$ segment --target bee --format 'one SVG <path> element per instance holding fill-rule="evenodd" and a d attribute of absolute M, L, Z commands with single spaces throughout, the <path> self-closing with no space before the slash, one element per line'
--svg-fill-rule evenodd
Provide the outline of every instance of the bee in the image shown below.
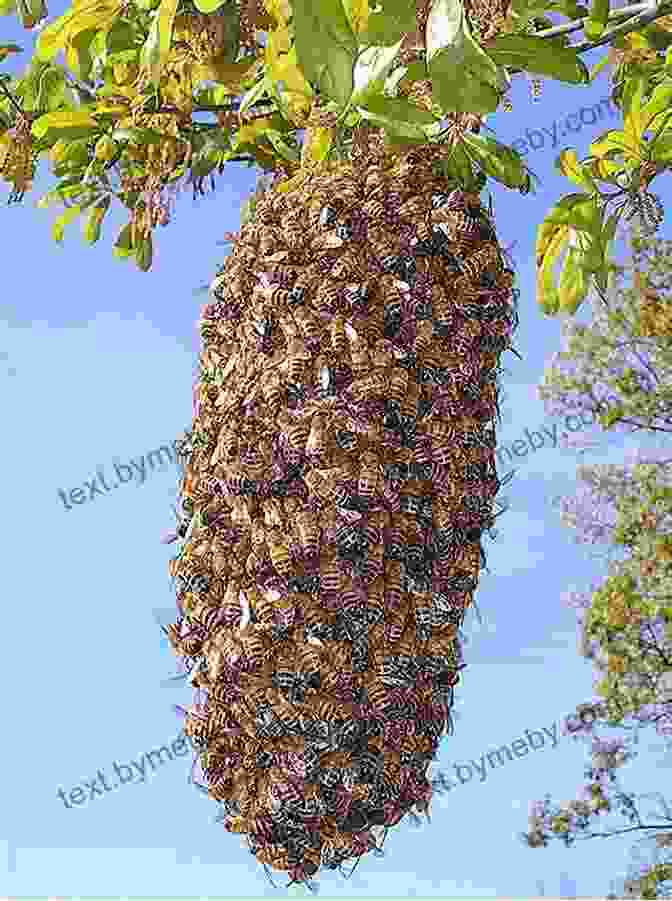
<path fill-rule="evenodd" d="M 278 573 L 283 577 L 288 575 L 293 567 L 288 548 L 282 541 L 279 530 L 275 529 L 267 539 L 272 564 Z"/>
<path fill-rule="evenodd" d="M 370 371 L 371 367 L 371 362 L 369 350 L 366 342 L 349 326 L 345 326 L 345 330 L 350 344 L 350 354 L 351 366 L 354 378 L 357 379 Z"/>
<path fill-rule="evenodd" d="M 241 636 L 240 641 L 245 655 L 254 669 L 260 669 L 269 657 L 269 652 L 261 633 L 256 628 L 255 631 L 247 633 Z"/>
<path fill-rule="evenodd" d="M 367 505 L 370 504 L 377 488 L 380 476 L 377 457 L 374 453 L 364 453 L 362 456 L 362 464 L 359 475 L 357 486 L 359 496 L 366 500 Z"/>
<path fill-rule="evenodd" d="M 291 312 L 305 341 L 318 341 L 321 325 L 319 321 L 314 315 L 310 313 L 303 307 L 298 307 Z"/>
<path fill-rule="evenodd" d="M 530 92 L 531 98 L 534 103 L 540 102 L 542 91 L 542 79 L 536 76 L 528 76 L 530 87 Z"/>
<path fill-rule="evenodd" d="M 365 182 L 365 191 L 367 195 L 372 193 L 385 187 L 389 178 L 380 170 L 377 169 L 367 174 Z"/>
<path fill-rule="evenodd" d="M 413 350 L 418 357 L 424 353 L 432 343 L 434 326 L 432 320 L 426 320 L 418 323 L 416 337 L 414 341 Z"/>
<path fill-rule="evenodd" d="M 284 434 L 290 447 L 297 450 L 303 450 L 306 444 L 310 431 L 310 427 L 307 421 L 303 420 L 295 421 L 291 420 L 287 420 L 280 424 L 284 426 Z"/>
<path fill-rule="evenodd" d="M 311 718 L 313 717 L 317 720 L 327 723 L 331 723 L 339 720 L 345 718 L 345 711 L 342 705 L 324 696 L 318 696 L 311 698 Z M 323 773 L 327 771 L 323 770 Z"/>
<path fill-rule="evenodd" d="M 342 286 L 330 280 L 322 283 L 319 289 L 316 300 L 321 313 L 332 313 L 338 308 L 342 292 Z M 341 277 L 332 272 L 335 277 L 339 278 Z"/>
<path fill-rule="evenodd" d="M 319 547 L 320 529 L 314 513 L 309 510 L 302 510 L 296 512 L 295 516 L 301 547 L 307 558 L 316 558 L 319 553 Z"/>
<path fill-rule="evenodd" d="M 384 372 L 379 371 L 367 376 L 356 378 L 347 390 L 358 400 L 372 400 L 378 396 L 383 395 L 387 388 L 388 381 Z"/>
<path fill-rule="evenodd" d="M 282 227 L 282 236 L 287 245 L 291 248 L 299 247 L 305 242 L 306 232 L 305 226 L 300 217 L 296 216 L 294 217 L 284 217 Z"/>
<path fill-rule="evenodd" d="M 336 315 L 333 320 L 330 328 L 332 348 L 337 357 L 342 358 L 345 350 L 346 342 L 345 319 L 340 315 Z"/>
<path fill-rule="evenodd" d="M 310 430 L 305 447 L 305 452 L 313 461 L 324 456 L 326 449 L 326 414 L 318 414 L 313 417 Z"/>
<path fill-rule="evenodd" d="M 340 280 L 356 280 L 360 269 L 360 264 L 358 255 L 354 252 L 349 252 L 343 254 L 340 258 L 336 260 L 330 269 L 330 274 L 332 278 Z M 340 286 L 336 289 L 340 291 Z"/>
<path fill-rule="evenodd" d="M 494 266 L 500 269 L 500 263 L 498 250 L 495 244 L 489 243 L 462 260 L 462 269 L 464 273 L 473 283 L 480 279 L 482 273 Z"/>

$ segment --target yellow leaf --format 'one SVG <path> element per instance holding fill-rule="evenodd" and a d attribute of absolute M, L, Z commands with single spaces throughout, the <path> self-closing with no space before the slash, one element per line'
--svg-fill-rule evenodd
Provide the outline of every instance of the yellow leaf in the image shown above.
<path fill-rule="evenodd" d="M 590 190 L 594 190 L 595 186 L 589 174 L 578 161 L 577 155 L 574 149 L 570 148 L 561 152 L 557 161 L 557 165 L 561 172 L 575 184 L 579 186 Z"/>
<path fill-rule="evenodd" d="M 36 57 L 40 60 L 46 62 L 52 60 L 60 50 L 64 50 L 67 43 L 84 28 L 99 24 L 101 20 L 107 21 L 108 17 L 117 17 L 123 3 L 106 0 L 84 0 L 82 2 L 74 4 L 72 9 L 43 29 L 39 35 L 36 44 Z"/>
<path fill-rule="evenodd" d="M 555 276 L 553 267 L 564 246 L 568 239 L 570 228 L 566 225 L 556 226 L 556 231 L 548 245 L 540 265 L 538 265 L 537 278 L 537 301 L 544 311 L 551 313 L 557 311 L 560 299 L 555 283 Z"/>
<path fill-rule="evenodd" d="M 611 130 L 604 134 L 601 138 L 591 144 L 589 150 L 591 156 L 602 157 L 606 155 L 609 151 L 614 150 L 638 156 L 641 149 L 641 144 L 639 140 L 633 141 L 631 137 L 627 135 L 623 131 Z"/>
<path fill-rule="evenodd" d="M 596 171 L 599 177 L 606 179 L 612 178 L 622 172 L 623 168 L 622 164 L 612 160 L 602 159 L 598 159 L 596 162 Z"/>
<path fill-rule="evenodd" d="M 41 139 L 49 128 L 85 128 L 89 127 L 94 129 L 98 126 L 95 120 L 88 111 L 80 110 L 62 110 L 44 114 L 39 117 L 32 125 L 31 129 L 33 134 L 36 138 Z"/>
<path fill-rule="evenodd" d="M 538 228 L 535 251 L 537 266 L 541 266 L 545 254 L 559 227 L 557 224 L 551 221 L 544 220 Z"/>
<path fill-rule="evenodd" d="M 359 34 L 363 32 L 368 28 L 369 18 L 369 4 L 368 0 L 343 0 L 343 5 L 354 34 Z"/>
<path fill-rule="evenodd" d="M 644 80 L 640 78 L 636 82 L 636 87 L 633 93 L 630 107 L 627 113 L 624 117 L 624 134 L 633 147 L 639 147 L 644 131 L 642 119 L 642 101 L 644 90 Z"/>
<path fill-rule="evenodd" d="M 271 127 L 272 117 L 262 117 L 242 126 L 237 133 L 236 138 L 236 144 L 239 145 L 249 143 L 255 143 L 256 139 Z"/>
<path fill-rule="evenodd" d="M 128 115 L 129 111 L 128 106 L 122 105 L 111 105 L 99 104 L 91 111 L 93 115 L 101 114 L 120 115 Z"/>
<path fill-rule="evenodd" d="M 53 164 L 58 165 L 63 158 L 70 145 L 69 142 L 59 139 L 48 152 L 48 156 Z"/>
<path fill-rule="evenodd" d="M 265 57 L 268 70 L 274 81 L 283 81 L 287 91 L 298 93 L 308 97 L 313 97 L 313 90 L 303 75 L 298 65 L 296 47 L 290 47 L 288 29 L 284 26 L 268 35 L 268 40 L 265 50 Z"/>
<path fill-rule="evenodd" d="M 288 20 L 291 14 L 289 6 L 288 0 L 263 0 L 263 4 L 267 12 L 272 16 L 274 20 L 281 24 L 285 24 Z"/>
<path fill-rule="evenodd" d="M 574 314 L 587 293 L 587 285 L 584 271 L 580 265 L 581 257 L 580 251 L 574 247 L 570 247 L 566 255 L 558 286 L 559 308 L 563 313 Z"/>
<path fill-rule="evenodd" d="M 333 143 L 335 128 L 316 127 L 307 129 L 305 134 L 304 143 L 302 148 L 301 161 L 302 166 L 310 162 L 319 162 L 324 160 Z"/>

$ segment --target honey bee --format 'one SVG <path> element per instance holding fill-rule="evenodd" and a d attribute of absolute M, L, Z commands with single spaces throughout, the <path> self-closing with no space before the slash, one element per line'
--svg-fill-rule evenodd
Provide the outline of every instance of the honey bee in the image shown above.
<path fill-rule="evenodd" d="M 350 344 L 350 352 L 351 366 L 355 380 L 371 370 L 371 361 L 368 347 L 366 342 L 349 326 L 345 326 L 345 330 Z"/>
<path fill-rule="evenodd" d="M 294 420 L 288 420 L 284 431 L 289 445 L 294 449 L 303 451 L 310 433 L 310 424 L 305 420 L 296 421 Z"/>
<path fill-rule="evenodd" d="M 311 459 L 320 458 L 324 456 L 326 449 L 326 414 L 318 414 L 313 417 L 310 430 L 305 447 L 305 452 Z"/>
<path fill-rule="evenodd" d="M 381 201 L 376 198 L 368 200 L 362 207 L 361 211 L 369 220 L 378 221 L 384 220 L 386 216 L 386 212 L 385 207 Z"/>
<path fill-rule="evenodd" d="M 388 400 L 398 404 L 400 407 L 407 393 L 409 380 L 408 371 L 401 367 L 394 367 L 388 385 Z"/>
<path fill-rule="evenodd" d="M 279 531 L 276 528 L 271 535 L 267 538 L 267 542 L 269 549 L 272 563 L 277 572 L 283 577 L 288 575 L 291 571 L 293 567 L 293 563 L 290 557 L 289 549 L 282 541 Z"/>
<path fill-rule="evenodd" d="M 365 182 L 365 190 L 367 195 L 375 191 L 385 187 L 388 179 L 384 173 L 381 170 L 377 169 L 367 174 Z"/>
<path fill-rule="evenodd" d="M 425 320 L 418 323 L 416 336 L 413 347 L 415 352 L 418 357 L 425 352 L 427 348 L 431 345 L 433 338 L 433 332 L 434 326 L 432 320 Z"/>
<path fill-rule="evenodd" d="M 298 307 L 292 310 L 292 314 L 299 328 L 304 339 L 308 341 L 311 340 L 316 342 L 319 338 L 319 334 L 321 326 L 320 322 L 314 315 L 310 313 L 303 307 Z"/>
<path fill-rule="evenodd" d="M 243 651 L 255 670 L 262 667 L 269 656 L 265 641 L 257 627 L 255 631 L 247 633 L 241 636 L 240 640 Z"/>
<path fill-rule="evenodd" d="M 341 704 L 323 696 L 318 695 L 311 698 L 310 709 L 311 717 L 326 723 L 331 723 L 344 718 L 346 712 Z"/>
<path fill-rule="evenodd" d="M 387 389 L 388 381 L 384 372 L 380 371 L 376 371 L 370 375 L 363 377 L 356 378 L 347 390 L 358 400 L 372 400 L 378 396 L 383 395 Z"/>
<path fill-rule="evenodd" d="M 360 496 L 366 499 L 367 503 L 370 503 L 376 490 L 380 477 L 377 456 L 371 453 L 364 453 L 362 456 L 362 468 L 361 466 L 358 482 L 358 492 Z"/>
<path fill-rule="evenodd" d="M 322 474 L 317 469 L 312 469 L 302 475 L 302 479 L 311 494 L 322 500 L 326 499 L 328 492 L 328 483 Z"/>
<path fill-rule="evenodd" d="M 287 245 L 291 248 L 299 247 L 305 242 L 306 232 L 305 226 L 298 215 L 293 217 L 285 217 L 283 221 L 282 230 L 282 236 Z"/>
<path fill-rule="evenodd" d="M 462 268 L 464 273 L 473 283 L 481 277 L 482 273 L 492 267 L 500 267 L 499 253 L 496 245 L 489 243 L 462 260 Z"/>
<path fill-rule="evenodd" d="M 336 315 L 333 320 L 330 328 L 331 334 L 331 342 L 334 353 L 340 358 L 342 358 L 345 350 L 346 343 L 345 320 L 341 315 Z"/>
<path fill-rule="evenodd" d="M 314 513 L 309 510 L 302 510 L 296 512 L 295 516 L 301 547 L 305 555 L 309 558 L 317 557 L 319 553 L 319 546 L 320 530 L 318 522 Z"/>

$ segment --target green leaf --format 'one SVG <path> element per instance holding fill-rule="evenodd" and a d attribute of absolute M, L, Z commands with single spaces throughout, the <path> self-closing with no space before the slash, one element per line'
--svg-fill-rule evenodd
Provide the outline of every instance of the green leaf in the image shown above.
<path fill-rule="evenodd" d="M 654 122 L 657 124 L 660 116 L 665 113 L 669 113 L 672 106 L 672 84 L 668 81 L 664 81 L 657 85 L 648 101 L 642 106 L 641 115 L 642 129 L 643 133 L 653 128 Z"/>
<path fill-rule="evenodd" d="M 559 280 L 558 288 L 559 310 L 565 314 L 574 314 L 587 294 L 588 288 L 588 282 L 581 264 L 582 254 L 577 248 L 570 246 L 567 251 Z"/>
<path fill-rule="evenodd" d="M 564 175 L 572 181 L 578 186 L 586 189 L 591 192 L 598 190 L 597 186 L 589 172 L 587 166 L 580 164 L 577 158 L 576 151 L 572 148 L 567 148 L 561 152 L 555 162 L 556 168 Z"/>
<path fill-rule="evenodd" d="M 229 65 L 235 62 L 239 53 L 240 45 L 240 15 L 238 5 L 234 3 L 229 3 L 218 11 L 217 16 L 217 20 L 221 22 L 223 26 L 223 40 L 221 52 L 221 59 L 224 65 Z"/>
<path fill-rule="evenodd" d="M 296 162 L 300 161 L 300 153 L 297 149 L 292 147 L 282 139 L 282 135 L 276 130 L 267 130 L 263 135 L 272 145 L 281 157 L 289 161 Z"/>
<path fill-rule="evenodd" d="M 653 161 L 662 164 L 668 164 L 672 163 L 672 134 L 663 134 L 658 137 L 651 144 L 650 150 Z"/>
<path fill-rule="evenodd" d="M 498 142 L 491 137 L 469 133 L 464 135 L 464 141 L 468 148 L 471 156 L 476 159 L 483 171 L 488 175 L 510 188 L 529 191 L 531 183 L 529 173 L 519 153 L 508 146 Z"/>
<path fill-rule="evenodd" d="M 133 249 L 131 227 L 131 223 L 126 223 L 122 228 L 113 247 L 113 253 L 116 258 L 127 258 L 132 255 Z"/>
<path fill-rule="evenodd" d="M 541 255 L 539 251 L 539 239 L 537 243 L 537 301 L 545 315 L 554 315 L 559 309 L 560 298 L 555 282 L 554 265 L 562 252 L 569 236 L 569 226 L 560 226 L 555 228 Z M 546 219 L 540 227 L 540 231 L 548 221 Z"/>
<path fill-rule="evenodd" d="M 139 49 L 136 39 L 137 31 L 129 21 L 122 19 L 118 19 L 109 30 L 105 36 L 104 42 L 106 57 L 106 62 L 108 56 L 113 56 L 120 52 L 132 49 L 136 51 Z"/>
<path fill-rule="evenodd" d="M 0 15 L 4 16 L 12 14 L 16 11 L 16 0 L 0 0 Z"/>
<path fill-rule="evenodd" d="M 71 41 L 70 44 L 73 49 L 77 64 L 73 70 L 77 78 L 82 81 L 88 81 L 93 67 L 93 58 L 91 50 L 92 45 L 96 38 L 97 34 L 97 27 L 81 30 Z"/>
<path fill-rule="evenodd" d="M 406 0 L 382 0 L 383 10 L 369 12 L 367 28 L 359 36 L 361 45 L 388 46 L 396 43 L 408 33 L 414 33 L 416 26 L 415 8 Z"/>
<path fill-rule="evenodd" d="M 575 50 L 561 45 L 555 41 L 528 35 L 505 34 L 499 36 L 487 45 L 487 51 L 492 60 L 502 66 L 521 69 L 528 72 L 574 84 L 589 84 L 590 76 L 587 68 Z"/>
<path fill-rule="evenodd" d="M 100 237 L 102 221 L 105 216 L 110 205 L 110 197 L 106 196 L 101 200 L 91 209 L 87 218 L 83 226 L 83 236 L 85 241 L 89 244 L 93 244 L 97 242 Z"/>
<path fill-rule="evenodd" d="M 52 112 L 58 109 L 63 103 L 65 99 L 66 83 L 65 73 L 62 70 L 54 68 L 50 68 L 43 73 L 40 79 L 37 97 L 37 107 Z"/>
<path fill-rule="evenodd" d="M 266 76 L 246 92 L 241 99 L 239 110 L 241 115 L 250 107 L 262 98 L 266 93 L 270 91 L 272 82 L 268 76 Z"/>
<path fill-rule="evenodd" d="M 141 52 L 141 68 L 150 75 L 151 83 L 155 88 L 159 88 L 161 73 L 170 53 L 173 25 L 179 0 L 161 0 L 161 4 L 154 16 L 148 35 Z"/>
<path fill-rule="evenodd" d="M 194 4 L 200 13 L 208 15 L 211 14 L 224 5 L 225 0 L 194 0 Z"/>
<path fill-rule="evenodd" d="M 151 268 L 153 257 L 153 242 L 151 230 L 146 237 L 140 237 L 135 250 L 136 265 L 141 271 L 146 272 Z"/>
<path fill-rule="evenodd" d="M 60 244 L 63 242 L 64 232 L 65 226 L 74 220 L 82 212 L 81 207 L 76 205 L 68 208 L 56 219 L 52 226 L 52 236 L 53 240 Z"/>
<path fill-rule="evenodd" d="M 294 0 L 292 6 L 294 38 L 298 62 L 306 79 L 314 85 L 318 86 L 321 92 L 345 107 L 352 95 L 354 64 L 357 52 L 357 42 L 340 0 L 323 0 L 316 9 L 314 0 Z"/>
<path fill-rule="evenodd" d="M 589 40 L 594 41 L 599 39 L 607 26 L 609 14 L 609 0 L 593 0 L 589 16 L 584 23 L 584 30 L 586 35 Z"/>
<path fill-rule="evenodd" d="M 473 113 L 484 115 L 494 112 L 507 85 L 503 72 L 473 39 L 469 32 L 461 0 L 433 0 L 427 23 L 427 69 L 432 82 L 432 97 L 443 112 Z"/>
<path fill-rule="evenodd" d="M 590 70 L 589 76 L 591 83 L 595 80 L 597 76 L 610 62 L 608 54 L 605 54 L 599 62 Z"/>
<path fill-rule="evenodd" d="M 461 185 L 467 188 L 471 185 L 474 179 L 474 175 L 473 166 L 470 158 L 466 151 L 464 141 L 462 141 L 454 145 L 444 162 L 444 171 L 448 179 L 454 179 Z"/>
<path fill-rule="evenodd" d="M 363 117 L 368 119 L 375 117 L 379 118 L 382 124 L 395 123 L 401 125 L 419 124 L 423 125 L 432 124 L 436 121 L 432 113 L 417 106 L 404 98 L 392 98 L 379 95 L 370 97 L 366 105 L 358 107 Z M 417 129 L 411 128 L 412 133 L 418 133 Z"/>
<path fill-rule="evenodd" d="M 402 40 L 391 46 L 368 47 L 360 54 L 355 63 L 353 75 L 353 92 L 350 103 L 354 106 L 365 106 L 367 97 L 372 94 L 380 93 L 385 84 L 385 80 L 393 67 L 401 46 Z"/>
<path fill-rule="evenodd" d="M 59 139 L 70 140 L 95 134 L 99 127 L 95 120 L 90 113 L 83 111 L 56 111 L 42 115 L 32 123 L 31 130 L 33 136 L 39 140 L 47 139 L 55 141 Z"/>

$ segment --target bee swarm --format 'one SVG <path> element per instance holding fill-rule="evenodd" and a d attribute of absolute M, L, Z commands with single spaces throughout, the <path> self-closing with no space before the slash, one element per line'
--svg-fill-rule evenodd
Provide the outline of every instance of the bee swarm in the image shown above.
<path fill-rule="evenodd" d="M 170 571 L 177 580 L 180 617 L 170 630 L 175 652 L 193 660 L 192 682 L 207 698 L 188 713 L 185 730 L 198 743 L 209 794 L 224 805 L 226 829 L 244 835 L 257 859 L 299 881 L 375 849 L 382 834 L 410 811 L 427 810 L 433 790 L 426 773 L 447 727 L 462 659 L 458 631 L 477 585 L 482 560 L 481 533 L 492 525 L 497 490 L 494 419 L 498 411 L 497 364 L 515 326 L 512 271 L 504 266 L 496 237 L 477 196 L 449 190 L 432 168 L 432 153 L 428 148 L 403 155 L 390 166 L 333 165 L 311 173 L 287 194 L 270 190 L 259 199 L 254 220 L 243 227 L 212 287 L 213 301 L 204 308 L 200 323 L 203 345 L 193 427 L 183 447 L 182 503 L 191 525 Z"/>

